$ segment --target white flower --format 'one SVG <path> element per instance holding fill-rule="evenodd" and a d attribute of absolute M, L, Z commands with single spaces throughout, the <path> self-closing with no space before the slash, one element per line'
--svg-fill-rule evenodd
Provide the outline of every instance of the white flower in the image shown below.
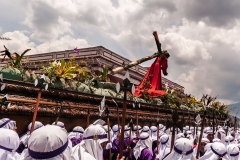
<path fill-rule="evenodd" d="M 57 65 L 56 59 L 53 63 L 52 61 L 52 65 L 55 66 Z"/>
<path fill-rule="evenodd" d="M 173 88 L 171 91 L 171 95 L 174 91 L 174 90 Z"/>
<path fill-rule="evenodd" d="M 74 78 L 78 75 L 75 74 L 73 74 L 73 78 Z"/>
<path fill-rule="evenodd" d="M 57 63 L 58 66 L 61 66 L 61 64 L 59 60 Z"/>

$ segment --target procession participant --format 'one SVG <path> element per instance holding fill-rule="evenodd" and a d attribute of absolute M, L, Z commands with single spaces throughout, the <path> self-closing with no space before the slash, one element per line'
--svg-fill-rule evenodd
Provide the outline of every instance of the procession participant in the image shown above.
<path fill-rule="evenodd" d="M 213 131 L 211 130 L 209 130 L 205 133 L 208 135 L 206 137 L 211 143 L 214 138 Z"/>
<path fill-rule="evenodd" d="M 227 150 L 224 144 L 220 142 L 215 142 L 209 147 L 212 148 L 208 150 L 203 156 L 198 159 L 201 160 L 218 160 L 223 158 L 227 160 L 229 159 L 227 155 Z"/>
<path fill-rule="evenodd" d="M 67 132 L 66 132 L 59 127 L 52 125 L 47 125 L 38 129 L 33 132 L 32 133 L 28 141 L 28 150 L 22 154 L 20 160 L 35 160 L 39 159 L 58 160 L 73 160 L 72 153 L 72 146 L 71 142 L 68 138 L 67 136 Z"/>
<path fill-rule="evenodd" d="M 217 129 L 219 130 L 215 133 L 214 138 L 219 138 L 223 144 L 224 142 L 225 144 L 225 139 L 226 135 L 225 131 L 221 128 L 219 129 Z"/>
<path fill-rule="evenodd" d="M 190 132 L 191 130 L 193 136 L 195 133 L 194 127 L 190 127 Z"/>
<path fill-rule="evenodd" d="M 238 135 L 235 139 L 236 143 L 239 144 L 240 142 L 240 135 Z"/>
<path fill-rule="evenodd" d="M 98 124 L 92 124 L 87 128 L 86 128 L 83 134 L 83 139 L 81 143 L 77 145 L 73 148 L 73 155 L 76 160 L 102 160 L 103 158 L 103 149 L 105 149 L 107 141 L 108 141 L 107 134 L 105 130 L 102 125 Z M 116 156 L 117 158 L 117 155 Z"/>
<path fill-rule="evenodd" d="M 184 137 L 184 133 L 178 133 L 175 137 L 175 141 L 179 139 Z"/>
<path fill-rule="evenodd" d="M 153 159 L 152 146 L 152 141 L 148 133 L 146 132 L 144 132 L 140 134 L 140 136 L 139 140 L 136 145 L 133 149 L 133 153 L 132 160 L 151 160 Z"/>
<path fill-rule="evenodd" d="M 63 122 L 58 121 L 57 124 L 55 124 L 55 122 L 52 123 L 52 125 L 56 125 L 58 126 L 65 129 L 65 126 Z"/>
<path fill-rule="evenodd" d="M 204 148 L 204 153 L 208 152 L 211 148 L 212 143 L 207 143 Z"/>
<path fill-rule="evenodd" d="M 206 138 L 202 138 L 200 145 L 199 157 L 202 157 L 205 153 L 205 146 L 209 143 L 211 142 Z M 196 156 L 198 148 L 199 143 L 198 145 L 197 143 L 197 145 L 194 149 L 194 156 Z"/>
<path fill-rule="evenodd" d="M 138 134 L 142 131 L 142 127 L 138 125 L 138 126 L 135 125 L 132 131 L 132 139 L 137 140 L 138 140 L 140 134 Z M 138 131 L 138 132 L 137 133 L 137 131 Z"/>
<path fill-rule="evenodd" d="M 162 124 L 159 124 L 159 130 L 163 132 L 164 132 L 165 128 L 166 127 Z"/>
<path fill-rule="evenodd" d="M 11 120 L 8 118 L 4 118 L 0 120 L 0 128 L 4 128 L 16 131 L 17 130 L 16 123 L 15 121 Z"/>
<path fill-rule="evenodd" d="M 236 144 L 229 144 L 227 147 L 227 152 L 229 159 L 230 160 L 239 160 L 239 149 Z"/>
<path fill-rule="evenodd" d="M 16 151 L 16 152 L 21 153 L 22 153 L 25 148 L 27 148 L 27 145 L 30 134 L 31 127 L 32 125 L 32 121 L 28 126 L 28 131 L 21 135 L 20 138 L 20 144 L 17 150 Z M 34 130 L 35 132 L 35 130 L 40 128 L 44 126 L 41 122 L 37 121 L 35 121 Z"/>
<path fill-rule="evenodd" d="M 176 140 L 173 148 L 170 154 L 165 158 L 163 159 L 166 160 L 195 160 L 194 156 L 193 155 L 193 142 L 190 140 L 186 138 L 178 138 L 180 139 Z"/>
<path fill-rule="evenodd" d="M 107 143 L 105 148 L 103 150 L 103 158 L 104 160 L 108 160 L 109 158 L 109 149 L 113 148 L 112 147 L 112 141 Z M 108 125 L 104 125 L 103 127 L 105 130 L 107 134 L 108 132 Z M 113 133 L 110 127 L 110 141 L 112 139 L 112 135 Z"/>
<path fill-rule="evenodd" d="M 136 144 L 132 143 L 132 140 L 130 136 L 130 127 L 127 125 L 125 125 L 124 130 L 124 145 L 123 150 L 124 148 L 123 152 L 123 156 L 127 159 L 129 154 L 127 153 L 130 152 L 131 152 L 131 147 L 129 149 L 129 146 L 136 146 L 134 145 Z M 130 145 L 129 143 L 130 141 Z"/>
<path fill-rule="evenodd" d="M 157 158 L 160 160 L 163 160 L 170 152 L 171 142 L 169 136 L 165 134 L 166 135 L 162 135 L 160 138 L 159 151 L 160 149 L 159 154 L 159 156 L 155 158 Z"/>
<path fill-rule="evenodd" d="M 82 137 L 84 132 L 84 130 L 81 126 L 77 126 L 73 128 L 72 133 L 71 131 L 68 135 L 69 140 L 70 139 L 72 143 L 72 147 L 73 147 L 78 144 L 82 141 Z"/>
<path fill-rule="evenodd" d="M 152 146 L 152 152 L 153 152 L 157 145 L 157 127 L 155 126 L 151 126 L 150 128 L 151 132 Z"/>
<path fill-rule="evenodd" d="M 114 125 L 112 128 L 113 134 L 112 139 L 112 143 L 114 140 L 114 138 L 115 140 L 120 132 L 120 127 L 121 129 L 120 125 L 118 129 L 118 124 Z"/>
<path fill-rule="evenodd" d="M 110 133 L 110 141 L 111 139 L 112 140 L 113 134 L 113 132 L 110 126 L 109 125 Z M 105 125 L 103 126 L 107 133 L 108 133 L 108 125 Z M 112 141 L 111 141 L 111 142 L 112 142 Z"/>
<path fill-rule="evenodd" d="M 150 128 L 148 126 L 144 126 L 141 131 L 141 133 L 145 132 L 149 134 L 150 135 L 151 135 Z"/>
<path fill-rule="evenodd" d="M 208 136 L 207 132 L 212 129 L 209 127 L 205 127 L 203 131 L 203 137 L 206 138 L 207 138 L 207 134 Z"/>
<path fill-rule="evenodd" d="M 224 143 L 227 147 L 227 145 L 235 143 L 234 142 L 234 137 L 233 137 L 230 135 L 229 135 L 225 137 L 225 143 Z"/>
<path fill-rule="evenodd" d="M 20 141 L 18 135 L 15 131 L 8 129 L 4 128 L 0 128 L 0 160 L 18 160 L 19 156 L 20 155 L 16 152 L 14 151 L 18 148 Z"/>

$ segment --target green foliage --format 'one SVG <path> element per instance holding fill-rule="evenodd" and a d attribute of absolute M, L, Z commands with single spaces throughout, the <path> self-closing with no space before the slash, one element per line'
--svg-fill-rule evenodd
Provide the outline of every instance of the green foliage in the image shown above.
<path fill-rule="evenodd" d="M 15 68 L 20 68 L 21 67 L 21 63 L 24 55 L 29 51 L 32 49 L 27 49 L 20 55 L 15 52 L 16 53 L 14 53 L 16 57 L 14 58 L 16 59 L 11 59 L 11 63 L 10 61 L 12 67 Z"/>
<path fill-rule="evenodd" d="M 100 72 L 100 81 L 106 82 L 107 81 L 107 77 L 109 69 L 108 64 L 107 66 L 106 64 Z"/>
<path fill-rule="evenodd" d="M 41 71 L 51 79 L 52 78 L 71 80 L 74 80 L 83 81 L 88 78 L 90 78 L 90 70 L 86 67 L 81 67 L 79 63 L 76 63 L 75 58 L 76 57 L 71 57 L 71 59 L 67 62 L 63 59 L 59 61 L 49 62 L 49 66 L 45 66 L 42 62 L 41 67 Z"/>

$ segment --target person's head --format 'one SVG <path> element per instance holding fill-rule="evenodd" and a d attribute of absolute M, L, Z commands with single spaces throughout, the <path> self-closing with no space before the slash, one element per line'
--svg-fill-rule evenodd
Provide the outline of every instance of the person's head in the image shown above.
<path fill-rule="evenodd" d="M 16 122 L 11 120 L 12 119 L 6 118 L 4 118 L 0 120 L 0 128 L 4 128 L 12 130 L 17 131 L 17 129 Z"/>
<path fill-rule="evenodd" d="M 144 148 L 148 148 L 149 152 L 153 153 L 152 152 L 152 140 L 148 133 L 146 132 L 142 132 L 140 135 L 139 140 L 133 150 L 133 154 L 136 159 L 138 159 L 140 157 L 141 153 L 141 152 Z"/>
<path fill-rule="evenodd" d="M 35 121 L 34 126 L 34 130 L 35 130 L 44 126 L 41 122 L 37 121 Z M 32 121 L 28 126 L 28 130 L 30 131 L 32 126 Z"/>
<path fill-rule="evenodd" d="M 83 134 L 83 141 L 80 143 L 81 145 L 84 149 L 87 152 L 96 159 L 102 159 L 103 152 L 104 151 L 102 150 L 106 148 L 106 144 L 108 140 L 106 131 L 102 125 L 98 124 L 93 124 L 86 128 Z M 85 153 L 80 153 L 83 154 Z"/>
<path fill-rule="evenodd" d="M 202 138 L 200 145 L 200 150 L 203 154 L 204 152 L 204 147 L 210 142 L 208 138 Z"/>
<path fill-rule="evenodd" d="M 19 146 L 20 142 L 18 134 L 14 131 L 6 128 L 0 128 L 0 146 L 2 146 L 0 150 L 0 159 L 3 160 L 13 159 L 17 159 L 18 155 L 15 151 Z"/>
<path fill-rule="evenodd" d="M 212 132 L 207 134 L 207 138 L 211 143 L 212 141 L 214 138 L 214 137 Z"/>
<path fill-rule="evenodd" d="M 57 123 L 53 122 L 52 125 L 54 125 L 58 126 L 62 128 L 65 128 L 65 126 L 63 122 L 58 121 Z"/>
<path fill-rule="evenodd" d="M 68 137 L 66 131 L 59 127 L 54 125 L 47 125 L 38 129 L 33 132 L 32 133 L 28 141 L 28 152 L 24 155 L 24 159 L 26 160 L 41 159 L 46 159 L 53 160 L 60 159 L 69 160 L 71 159 L 72 149 L 72 145 L 68 139 Z"/>

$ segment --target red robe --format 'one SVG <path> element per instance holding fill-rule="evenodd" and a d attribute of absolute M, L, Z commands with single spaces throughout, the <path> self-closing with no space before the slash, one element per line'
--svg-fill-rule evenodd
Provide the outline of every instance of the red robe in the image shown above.
<path fill-rule="evenodd" d="M 167 75 L 168 59 L 166 58 L 162 59 L 161 57 L 157 57 L 154 62 L 148 70 L 144 77 L 137 88 L 136 87 L 135 95 L 136 97 L 140 97 L 142 94 L 144 90 L 144 81 L 148 79 L 150 81 L 151 87 L 148 91 L 149 95 L 152 97 L 157 97 L 162 96 L 166 93 L 162 90 L 162 80 L 161 71 L 163 71 L 163 74 L 166 75 Z"/>

